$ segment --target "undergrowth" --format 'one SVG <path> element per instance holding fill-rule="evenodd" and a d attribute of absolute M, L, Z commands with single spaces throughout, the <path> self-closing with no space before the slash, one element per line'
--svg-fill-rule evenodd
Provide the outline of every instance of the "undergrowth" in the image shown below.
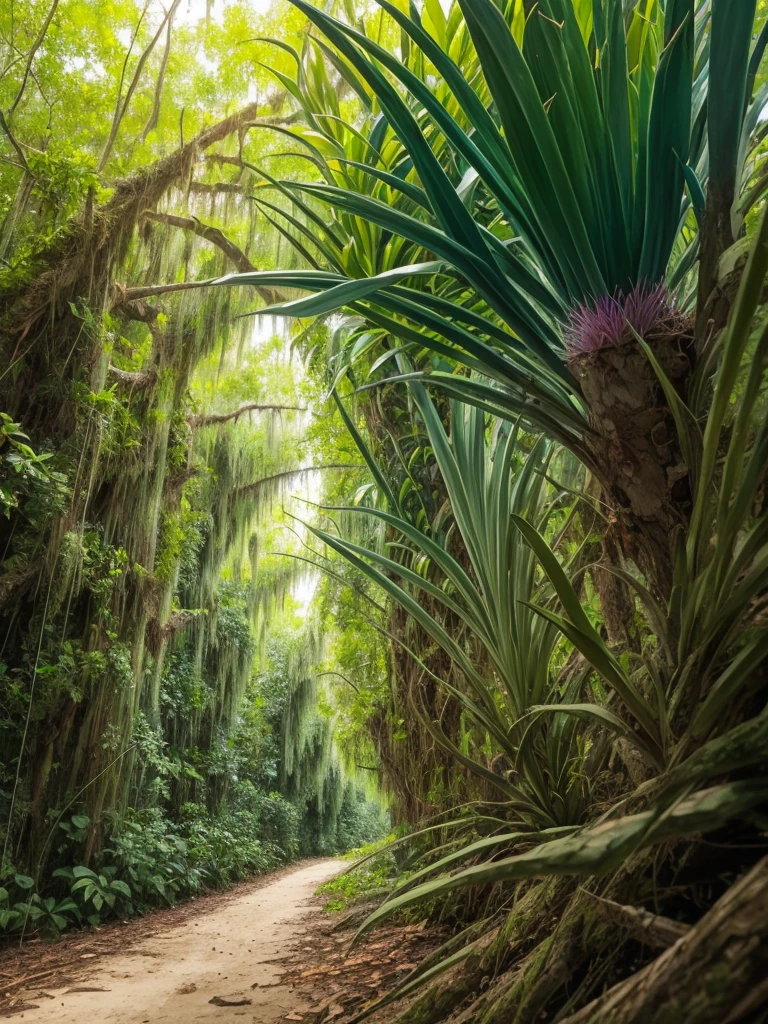
<path fill-rule="evenodd" d="M 345 911 L 356 904 L 387 891 L 397 873 L 396 865 L 392 854 L 386 849 L 396 836 L 390 835 L 377 841 L 349 851 L 344 855 L 344 859 L 355 862 L 365 859 L 365 864 L 357 869 L 354 864 L 343 874 L 330 880 L 319 887 L 318 893 L 330 897 L 324 906 L 326 912 L 335 913 Z"/>

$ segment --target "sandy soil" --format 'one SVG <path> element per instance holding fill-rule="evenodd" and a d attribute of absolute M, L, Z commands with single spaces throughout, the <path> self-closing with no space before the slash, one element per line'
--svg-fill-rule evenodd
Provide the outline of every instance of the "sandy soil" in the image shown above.
<path fill-rule="evenodd" d="M 188 919 L 132 946 L 125 954 L 95 962 L 92 974 L 65 988 L 30 988 L 24 996 L 38 1008 L 24 1010 L 14 1019 L 65 1024 L 108 1024 L 189 1024 L 201 1021 L 271 1024 L 310 1005 L 281 981 L 281 961 L 287 961 L 307 932 L 307 916 L 313 912 L 309 901 L 317 887 L 347 866 L 342 861 L 328 860 L 299 868 L 206 914 Z"/>

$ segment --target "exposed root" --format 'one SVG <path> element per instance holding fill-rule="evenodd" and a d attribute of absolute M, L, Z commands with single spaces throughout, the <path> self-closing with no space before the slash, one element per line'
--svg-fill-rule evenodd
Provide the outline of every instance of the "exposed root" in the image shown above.
<path fill-rule="evenodd" d="M 460 1018 L 462 1024 L 529 1024 L 542 1019 L 542 1014 L 556 999 L 580 968 L 592 958 L 603 953 L 607 939 L 606 927 L 592 928 L 586 934 L 584 901 L 576 894 L 554 931 L 543 939 L 505 974 L 500 977 L 484 996 L 470 1007 Z"/>
<path fill-rule="evenodd" d="M 595 909 L 597 913 L 608 921 L 616 925 L 641 944 L 656 948 L 665 949 L 674 944 L 689 931 L 689 926 L 660 915 L 653 914 L 643 908 L 627 905 L 623 905 L 592 893 L 588 893 L 596 900 Z"/>
<path fill-rule="evenodd" d="M 687 1020 L 699 1024 L 732 1024 L 747 1020 L 755 1009 L 765 1010 L 765 980 L 768 968 L 768 860 L 767 856 L 731 887 L 707 914 L 669 949 L 642 970 L 614 986 L 597 999 L 566 1019 L 563 1024 L 676 1024 Z"/>
<path fill-rule="evenodd" d="M 560 904 L 565 883 L 549 880 L 533 886 L 518 900 L 501 927 L 494 929 L 477 944 L 459 969 L 453 971 L 448 982 L 443 976 L 396 1017 L 395 1024 L 435 1024 L 446 1019 L 465 1002 L 471 1002 L 471 1010 L 479 1010 L 486 1002 L 477 998 L 488 986 L 490 981 L 501 974 L 518 958 L 541 938 L 542 929 L 550 925 L 554 906 Z"/>

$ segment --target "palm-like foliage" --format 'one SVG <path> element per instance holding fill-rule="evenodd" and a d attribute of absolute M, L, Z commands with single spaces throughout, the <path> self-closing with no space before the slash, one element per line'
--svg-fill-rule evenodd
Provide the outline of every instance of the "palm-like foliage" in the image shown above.
<path fill-rule="evenodd" d="M 372 115 L 362 130 L 342 120 L 339 107 L 328 118 L 317 117 L 319 70 L 307 64 L 295 92 L 313 128 L 312 158 L 323 180 L 309 184 L 269 181 L 295 202 L 304 219 L 291 222 L 316 270 L 266 274 L 269 281 L 322 293 L 273 308 L 284 315 L 321 315 L 345 305 L 365 319 L 347 347 L 358 357 L 384 338 L 397 338 L 412 352 L 426 349 L 468 367 L 473 375 L 456 374 L 445 361 L 429 374 L 450 396 L 542 429 L 572 449 L 601 477 L 607 474 L 589 441 L 588 403 L 563 360 L 562 323 L 573 308 L 670 275 L 672 285 L 685 280 L 698 244 L 711 253 L 713 225 L 705 220 L 706 195 L 734 199 L 753 173 L 749 146 L 766 89 L 751 94 L 766 35 L 763 31 L 749 58 L 754 4 L 742 4 L 729 20 L 724 5 L 678 0 L 629 6 L 548 0 L 527 17 L 516 3 L 505 16 L 490 0 L 461 3 L 442 26 L 433 11 L 431 24 L 380 0 L 404 38 L 399 58 L 357 28 L 332 19 L 303 0 L 295 0 L 336 49 L 318 44 Z M 613 569 L 641 598 L 660 639 L 659 662 L 650 670 L 653 698 L 644 696 L 583 615 L 575 593 L 542 538 L 522 521 L 519 528 L 542 560 L 566 613 L 547 607 L 528 611 L 559 627 L 612 686 L 632 720 L 633 737 L 657 765 L 681 754 L 669 726 L 677 708 L 693 699 L 689 681 L 696 675 L 699 697 L 707 691 L 709 674 L 724 665 L 743 631 L 761 575 L 762 532 L 750 519 L 763 443 L 750 435 L 761 371 L 754 369 L 732 439 L 719 509 L 711 501 L 717 453 L 727 430 L 726 415 L 756 304 L 746 295 L 730 332 L 706 344 L 681 397 L 654 345 L 639 337 L 633 343 L 660 381 L 694 493 L 686 556 L 677 559 L 670 606 L 620 566 Z M 479 470 L 471 457 L 458 469 L 447 462 L 443 472 L 482 597 L 497 617 L 471 620 L 509 699 L 516 691 L 510 662 L 517 603 L 532 595 L 509 576 L 483 577 L 473 514 L 457 512 L 471 496 L 465 484 Z M 474 670 L 451 636 L 438 638 L 470 680 Z M 738 662 L 748 673 L 764 649 L 756 637 Z M 721 364 L 706 436 L 696 427 L 711 407 L 710 380 L 719 358 Z M 761 193 L 759 184 L 735 206 L 731 228 Z M 436 637 L 428 615 L 410 595 L 408 609 Z M 428 423 L 436 414 L 421 391 L 413 391 Z M 407 541 L 421 550 L 430 539 L 411 526 Z M 380 573 L 382 583 L 399 602 L 407 592 Z M 733 587 L 746 573 L 745 599 L 733 602 Z M 715 558 L 709 540 L 715 527 L 724 544 Z M 744 677 L 732 667 L 718 694 Z M 518 716 L 541 701 L 530 697 L 514 706 Z M 248 284 L 258 276 L 240 274 L 226 281 Z M 331 220 L 320 218 L 315 203 L 327 204 Z M 727 76 L 731 86 L 725 97 L 718 85 Z M 753 256 L 751 286 L 761 272 Z M 419 374 L 403 373 L 415 390 Z M 711 614 L 701 615 L 706 593 Z M 696 217 L 705 221 L 699 240 Z"/>
<path fill-rule="evenodd" d="M 492 0 L 459 3 L 464 22 L 451 18 L 463 64 L 459 65 L 447 34 L 426 27 L 415 8 L 408 17 L 386 0 L 381 3 L 408 42 L 397 56 L 356 28 L 335 20 L 303 0 L 294 0 L 334 46 L 338 66 L 378 112 L 368 137 L 347 124 L 344 143 L 363 159 L 337 163 L 329 152 L 314 154 L 323 180 L 304 184 L 278 183 L 310 220 L 304 224 L 335 269 L 234 276 L 224 283 L 278 283 L 319 293 L 272 308 L 278 314 L 310 317 L 346 307 L 366 317 L 355 352 L 383 336 L 397 339 L 413 353 L 429 351 L 451 361 L 429 367 L 429 380 L 450 396 L 523 423 L 567 445 L 598 478 L 619 522 L 622 553 L 639 564 L 653 593 L 666 600 L 671 589 L 669 537 L 690 512 L 688 474 L 693 468 L 681 450 L 669 404 L 634 339 L 599 335 L 598 357 L 567 362 L 563 339 L 567 324 L 610 296 L 624 309 L 624 297 L 667 278 L 684 305 L 699 245 L 710 262 L 738 230 L 743 209 L 762 195 L 762 176 L 729 220 L 729 239 L 703 193 L 734 199 L 754 174 L 751 140 L 766 90 L 751 98 L 754 79 L 747 66 L 755 4 L 746 2 L 730 20 L 722 4 L 679 0 L 628 5 L 549 0 L 527 12 L 514 3 L 504 16 Z M 646 338 L 679 393 L 705 395 L 715 349 L 703 360 L 704 335 L 695 347 L 683 319 L 667 306 Z M 724 322 L 729 288 L 722 288 L 714 327 Z M 765 48 L 764 32 L 751 52 L 753 69 Z M 335 211 L 329 226 L 317 212 L 318 202 Z M 332 149 L 343 144 L 326 130 L 322 138 Z M 702 267 L 705 290 L 722 283 L 714 280 Z M 711 319 L 702 300 L 700 321 Z"/>
<path fill-rule="evenodd" d="M 543 475 L 552 455 L 551 446 L 540 439 L 523 459 L 518 430 L 502 428 L 489 440 L 482 411 L 453 403 L 450 438 L 426 392 L 416 384 L 414 398 L 445 486 L 459 535 L 450 551 L 450 536 L 438 538 L 412 522 L 382 478 L 379 491 L 389 495 L 389 509 L 356 506 L 334 510 L 375 519 L 387 530 L 389 551 L 362 546 L 324 529 L 312 532 L 390 595 L 451 659 L 463 684 L 439 680 L 516 773 L 513 781 L 462 750 L 433 722 L 426 727 L 462 764 L 501 792 L 518 818 L 538 828 L 579 822 L 584 808 L 584 781 L 578 773 L 583 752 L 577 728 L 565 721 L 541 717 L 542 708 L 564 698 L 550 670 L 558 634 L 557 624 L 538 613 L 531 602 L 550 604 L 553 590 L 538 578 L 535 554 L 511 516 L 525 517 L 543 528 L 567 494 L 552 492 Z M 457 638 L 444 627 L 435 608 L 452 612 L 465 625 L 468 636 Z M 624 735 L 634 733 L 610 712 L 584 705 L 584 713 L 612 721 Z M 583 673 L 568 681 L 567 690 L 576 694 L 583 684 Z M 635 740 L 648 751 L 640 734 Z"/>
<path fill-rule="evenodd" d="M 342 369 L 382 346 L 373 374 L 394 355 L 430 439 L 462 541 L 459 555 L 406 515 L 370 453 L 368 460 L 389 507 L 357 511 L 381 523 L 392 549 L 360 546 L 327 530 L 315 533 L 385 591 L 449 655 L 463 682 L 441 681 L 518 772 L 501 779 L 431 726 L 434 734 L 460 762 L 504 791 L 515 823 L 425 866 L 370 922 L 418 899 L 472 883 L 611 870 L 633 852 L 746 815 L 765 797 L 762 782 L 702 787 L 733 768 L 756 765 L 765 752 L 764 726 L 744 733 L 743 719 L 758 710 L 767 648 L 762 596 L 768 583 L 768 513 L 761 499 L 767 452 L 764 383 L 768 332 L 753 331 L 768 267 L 768 219 L 763 218 L 725 331 L 743 244 L 733 242 L 766 183 L 758 164 L 765 86 L 752 95 L 767 33 L 751 44 L 755 4 L 674 0 L 629 4 L 548 0 L 536 5 L 460 0 L 446 23 L 378 1 L 404 35 L 399 54 L 301 0 L 293 0 L 333 45 L 333 63 L 372 112 L 365 124 L 321 128 L 325 149 L 313 155 L 322 180 L 303 184 L 271 181 L 303 214 L 292 226 L 315 269 L 266 275 L 268 281 L 317 293 L 273 309 L 285 315 L 315 316 L 346 307 L 361 318 L 350 336 Z M 574 575 L 582 556 L 564 564 L 547 518 L 540 475 L 553 452 L 540 440 L 519 467 L 513 454 L 519 430 L 540 430 L 575 453 L 600 481 L 631 561 L 603 566 L 630 589 L 644 618 L 642 645 L 619 658 L 585 608 Z M 573 828 L 589 817 L 585 788 L 571 777 L 583 762 L 584 737 L 618 735 L 642 753 L 649 782 L 638 791 L 639 813 L 609 810 L 609 821 L 570 835 L 546 833 L 553 826 Z M 602 364 L 567 357 L 563 340 L 574 315 L 589 330 L 594 308 L 608 299 L 622 335 L 598 341 L 611 357 Z M 643 473 L 634 491 L 620 483 L 615 463 L 643 461 L 661 478 L 663 500 L 674 503 L 666 479 L 685 479 L 687 492 L 672 516 L 642 512 Z M 583 681 L 556 675 L 562 635 L 608 688 L 598 702 Z M 661 406 L 638 443 L 605 444 L 620 431 L 622 411 L 642 417 Z M 448 432 L 402 349 L 452 401 Z M 632 391 L 634 374 L 649 383 L 636 404 L 615 402 L 606 426 L 601 388 Z M 626 295 L 641 302 L 650 291 L 661 313 L 640 332 Z M 653 517 L 654 555 L 646 560 L 630 535 L 644 526 Z M 445 629 L 434 608 L 446 608 L 468 625 L 459 637 Z M 699 279 L 697 331 L 685 320 Z M 485 412 L 516 424 L 488 433 Z M 227 280 L 263 284 L 264 274 Z M 671 464 L 660 457 L 664 447 L 677 449 Z M 425 882 L 428 874 L 472 866 Z"/>
<path fill-rule="evenodd" d="M 403 61 L 356 28 L 333 19 L 304 0 L 294 0 L 333 44 L 362 96 L 373 96 L 380 113 L 370 138 L 360 137 L 349 167 L 319 183 L 282 185 L 305 203 L 310 197 L 347 216 L 350 230 L 338 238 L 335 229 L 313 231 L 316 242 L 357 243 L 362 230 L 384 232 L 392 247 L 383 263 L 346 266 L 343 273 L 268 275 L 270 280 L 325 293 L 274 309 L 287 315 L 314 315 L 357 302 L 408 342 L 416 339 L 509 387 L 503 394 L 453 379 L 452 391 L 515 415 L 527 397 L 537 401 L 529 416 L 550 415 L 576 445 L 581 413 L 578 385 L 562 364 L 562 323 L 572 307 L 664 278 L 683 223 L 685 241 L 694 235 L 685 182 L 700 210 L 711 151 L 715 170 L 711 189 L 723 192 L 723 178 L 740 185 L 749 149 L 747 136 L 732 125 L 753 126 L 764 97 L 757 96 L 745 116 L 746 74 L 719 87 L 750 39 L 755 4 L 740 5 L 739 17 L 727 23 L 718 3 L 694 6 L 693 0 L 635 5 L 625 14 L 619 4 L 589 5 L 553 0 L 538 5 L 526 21 L 520 4 L 509 22 L 491 0 L 460 5 L 487 83 L 479 86 L 426 29 L 415 8 L 408 17 L 386 0 L 381 3 L 442 85 L 435 88 Z M 407 242 L 441 261 L 419 269 L 420 275 L 441 273 L 436 290 L 450 297 L 420 307 L 419 297 L 387 273 Z M 391 165 L 375 145 L 387 136 L 387 125 L 399 140 Z M 709 83 L 717 95 L 728 92 L 729 103 L 705 104 Z M 370 189 L 371 176 L 386 184 L 387 193 Z M 339 156 L 350 160 L 349 135 Z M 227 281 L 249 283 L 251 276 L 241 275 Z"/>
<path fill-rule="evenodd" d="M 765 478 L 768 419 L 765 414 L 764 370 L 768 361 L 768 328 L 761 326 L 747 366 L 741 365 L 751 337 L 761 291 L 768 276 L 768 218 L 763 216 L 725 338 L 704 445 L 702 481 L 686 542 L 680 546 L 672 601 L 662 609 L 637 577 L 617 569 L 637 593 L 658 643 L 653 652 L 640 660 L 631 680 L 590 623 L 565 573 L 543 537 L 525 519 L 512 517 L 540 561 L 560 601 L 562 612 L 538 605 L 535 612 L 558 627 L 611 686 L 633 719 L 647 754 L 656 743 L 669 770 L 637 792 L 656 797 L 647 810 L 563 837 L 505 831 L 460 849 L 426 867 L 370 917 L 366 927 L 410 903 L 466 885 L 552 874 L 596 875 L 611 870 L 638 851 L 662 841 L 720 827 L 732 818 L 743 818 L 766 799 L 765 778 L 703 789 L 704 784 L 728 771 L 759 765 L 767 752 L 763 669 L 768 652 L 762 597 L 768 586 L 768 510 L 758 500 Z M 588 716 L 614 731 L 621 731 L 621 720 L 603 705 L 569 705 L 556 697 L 540 713 Z M 473 866 L 426 881 L 424 877 L 452 867 L 461 860 Z M 715 480 L 713 453 L 726 451 L 719 479 Z M 738 376 L 741 392 L 726 423 L 726 415 Z M 739 725 L 751 705 L 761 714 Z M 504 847 L 509 855 L 500 861 L 494 857 Z"/>

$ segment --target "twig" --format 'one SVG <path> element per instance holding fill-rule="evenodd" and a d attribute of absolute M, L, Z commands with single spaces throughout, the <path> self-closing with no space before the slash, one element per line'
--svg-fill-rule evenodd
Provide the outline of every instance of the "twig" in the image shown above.
<path fill-rule="evenodd" d="M 153 102 L 153 107 L 148 120 L 140 136 L 140 141 L 143 142 L 147 136 L 157 125 L 160 111 L 162 94 L 167 67 L 171 49 L 173 18 L 177 4 L 173 4 L 167 23 L 166 41 L 156 84 Z"/>
<path fill-rule="evenodd" d="M 121 88 L 118 93 L 118 99 L 109 136 L 102 152 L 96 169 L 98 173 L 102 173 L 109 159 L 121 124 L 142 74 L 145 65 L 166 25 L 178 6 L 181 0 L 175 0 L 162 20 L 158 29 L 141 55 L 138 62 L 124 100 L 120 97 Z"/>
<path fill-rule="evenodd" d="M 12 116 L 22 97 L 31 71 L 33 61 L 36 53 L 43 41 L 57 8 L 59 0 L 54 0 L 29 53 L 25 70 L 20 87 L 16 96 L 8 111 L 8 118 Z"/>

